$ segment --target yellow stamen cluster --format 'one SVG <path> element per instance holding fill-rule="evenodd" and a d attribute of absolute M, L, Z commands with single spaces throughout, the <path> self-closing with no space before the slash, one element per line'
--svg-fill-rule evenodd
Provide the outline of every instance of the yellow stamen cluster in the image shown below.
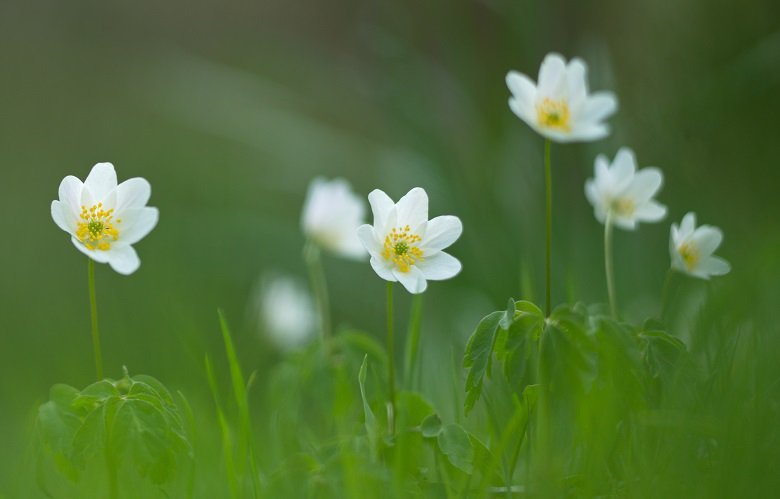
<path fill-rule="evenodd" d="M 698 249 L 692 245 L 688 243 L 684 243 L 678 247 L 678 251 L 680 255 L 685 263 L 689 271 L 693 271 L 697 264 L 700 258 L 700 255 Z"/>
<path fill-rule="evenodd" d="M 410 271 L 411 265 L 413 265 L 418 261 L 423 259 L 423 251 L 416 244 L 423 240 L 419 235 L 411 233 L 410 225 L 404 227 L 394 228 L 386 235 L 382 256 L 386 259 L 392 260 L 397 265 L 399 270 L 405 273 Z"/>
<path fill-rule="evenodd" d="M 546 98 L 536 105 L 538 123 L 541 127 L 556 129 L 566 132 L 571 131 L 570 122 L 570 111 L 566 100 L 554 100 Z"/>
<path fill-rule="evenodd" d="M 624 198 L 620 198 L 615 200 L 612 204 L 612 208 L 614 212 L 620 215 L 629 217 L 633 215 L 636 208 L 635 203 L 630 199 Z"/>
<path fill-rule="evenodd" d="M 85 246 L 88 250 L 106 250 L 110 249 L 111 241 L 118 241 L 119 231 L 114 227 L 113 216 L 114 209 L 104 210 L 102 202 L 88 208 L 84 206 L 81 207 L 80 221 L 77 225 L 76 232 L 76 236 Z M 121 223 L 121 220 L 117 219 L 115 223 Z"/>

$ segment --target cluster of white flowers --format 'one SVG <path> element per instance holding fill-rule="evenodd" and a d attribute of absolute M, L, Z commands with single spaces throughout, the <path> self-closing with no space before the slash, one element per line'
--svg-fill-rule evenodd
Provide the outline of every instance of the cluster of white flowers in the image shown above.
<path fill-rule="evenodd" d="M 567 63 L 560 54 L 552 53 L 546 56 L 540 67 L 537 85 L 526 75 L 513 71 L 507 73 L 506 82 L 511 94 L 509 106 L 513 113 L 547 139 L 558 142 L 593 141 L 606 137 L 610 131 L 604 120 L 617 111 L 617 100 L 611 92 L 597 92 L 589 95 L 587 80 L 587 65 L 577 57 Z M 611 223 L 623 229 L 634 230 L 639 222 L 658 222 L 666 216 L 667 208 L 654 200 L 663 183 L 663 175 L 659 169 L 650 167 L 638 170 L 633 150 L 625 147 L 620 149 L 611 165 L 605 156 L 600 155 L 595 159 L 594 178 L 588 179 L 585 185 L 586 197 L 593 206 L 596 219 L 601 223 Z M 715 227 L 703 226 L 694 230 L 694 216 L 690 212 L 683 220 L 681 227 L 672 226 L 670 237 L 672 268 L 699 278 L 707 279 L 712 275 L 724 275 L 731 268 L 725 260 L 711 256 L 722 240 L 722 232 Z"/>

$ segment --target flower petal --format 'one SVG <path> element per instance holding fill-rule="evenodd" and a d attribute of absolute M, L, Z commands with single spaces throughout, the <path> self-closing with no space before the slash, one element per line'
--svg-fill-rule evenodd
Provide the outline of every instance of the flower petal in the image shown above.
<path fill-rule="evenodd" d="M 119 237 L 123 244 L 130 245 L 139 241 L 149 233 L 156 225 L 158 221 L 159 215 L 158 209 L 153 207 L 145 207 L 141 208 L 134 208 L 128 209 L 117 215 L 117 218 L 122 220 L 122 222 L 117 222 L 117 227 L 119 231 Z"/>
<path fill-rule="evenodd" d="M 594 93 L 589 95 L 581 107 L 576 117 L 577 121 L 588 123 L 597 124 L 610 116 L 616 112 L 618 107 L 617 99 L 613 93 L 604 91 Z"/>
<path fill-rule="evenodd" d="M 59 200 L 64 204 L 68 211 L 63 213 L 70 218 L 78 218 L 81 211 L 81 199 L 83 184 L 77 177 L 70 175 L 64 178 L 60 184 L 58 191 Z"/>
<path fill-rule="evenodd" d="M 387 281 L 395 282 L 398 280 L 395 276 L 393 272 L 393 266 L 391 262 L 380 257 L 376 255 L 372 255 L 370 259 L 370 263 L 373 269 L 377 274 L 381 278 Z"/>
<path fill-rule="evenodd" d="M 71 236 L 71 240 L 75 247 L 90 258 L 99 263 L 107 263 L 109 260 L 108 251 L 94 250 L 90 250 L 85 247 L 75 236 Z"/>
<path fill-rule="evenodd" d="M 729 262 L 719 257 L 713 256 L 706 259 L 699 264 L 699 270 L 707 274 L 718 276 L 727 274 L 731 269 Z"/>
<path fill-rule="evenodd" d="M 427 281 L 421 270 L 414 266 L 412 266 L 408 272 L 402 272 L 397 269 L 393 269 L 393 274 L 398 281 L 404 286 L 409 293 L 414 294 L 419 294 L 425 291 L 427 287 Z"/>
<path fill-rule="evenodd" d="M 84 185 L 92 196 L 91 200 L 91 204 L 103 201 L 108 195 L 112 191 L 117 188 L 117 178 L 114 166 L 110 163 L 98 163 L 93 167 L 85 181 Z"/>
<path fill-rule="evenodd" d="M 567 90 L 566 85 L 566 64 L 564 58 L 559 54 L 555 53 L 551 53 L 546 56 L 541 65 L 539 73 L 537 98 L 545 98 L 558 99 L 562 98 Z"/>
<path fill-rule="evenodd" d="M 696 216 L 694 212 L 689 212 L 684 216 L 680 225 L 679 230 L 677 236 L 677 240 L 678 244 L 687 239 L 693 234 L 695 228 L 696 220 Z"/>
<path fill-rule="evenodd" d="M 126 180 L 117 186 L 116 190 L 117 194 L 116 207 L 116 212 L 121 212 L 127 208 L 140 208 L 145 206 L 148 202 L 151 195 L 151 187 L 148 181 L 143 178 L 138 177 Z"/>
<path fill-rule="evenodd" d="M 366 251 L 373 255 L 381 253 L 382 245 L 379 240 L 373 227 L 367 223 L 357 228 L 357 237 Z"/>
<path fill-rule="evenodd" d="M 571 132 L 567 134 L 563 134 L 558 132 L 541 133 L 551 139 L 561 143 L 574 142 L 586 142 L 599 140 L 608 136 L 610 132 L 610 128 L 604 124 L 595 124 L 590 123 L 586 124 L 579 124 L 575 125 Z"/>
<path fill-rule="evenodd" d="M 423 188 L 415 187 L 400 199 L 396 205 L 397 221 L 398 226 L 402 226 L 409 225 L 414 231 L 420 225 L 428 220 L 428 196 Z"/>
<path fill-rule="evenodd" d="M 583 105 L 586 100 L 588 91 L 587 78 L 587 67 L 584 61 L 579 58 L 574 58 L 569 63 L 566 69 L 569 101 L 570 108 L 576 109 Z"/>
<path fill-rule="evenodd" d="M 442 280 L 451 278 L 458 274 L 462 268 L 460 261 L 456 258 L 444 252 L 439 252 L 430 257 L 426 257 L 423 261 L 415 264 L 422 272 L 425 278 L 431 280 Z"/>
<path fill-rule="evenodd" d="M 368 196 L 369 203 L 373 213 L 374 221 L 373 226 L 380 232 L 387 232 L 389 229 L 388 224 L 391 213 L 396 205 L 389 196 L 384 192 L 378 189 L 374 189 Z"/>
<path fill-rule="evenodd" d="M 631 183 L 625 191 L 625 195 L 634 200 L 635 204 L 641 204 L 646 202 L 652 198 L 658 191 L 661 187 L 663 182 L 663 176 L 660 170 L 656 168 L 648 167 L 650 168 L 644 168 L 635 174 Z"/>
<path fill-rule="evenodd" d="M 509 100 L 510 109 L 519 117 L 524 120 L 531 119 L 533 112 L 536 99 L 537 90 L 535 84 L 525 75 L 515 71 L 510 71 L 506 77 L 506 83 L 513 96 Z"/>
<path fill-rule="evenodd" d="M 662 220 L 666 215 L 667 211 L 667 207 L 653 200 L 651 200 L 638 206 L 634 214 L 637 219 L 646 222 L 654 222 Z"/>
<path fill-rule="evenodd" d="M 427 222 L 427 227 L 422 244 L 424 251 L 437 251 L 446 248 L 452 244 L 459 238 L 462 233 L 463 228 L 461 220 L 457 216 L 446 215 L 433 218 Z"/>
<path fill-rule="evenodd" d="M 54 199 L 51 204 L 51 214 L 54 221 L 58 227 L 67 232 L 73 234 L 76 230 L 76 220 L 69 212 L 70 210 L 65 203 Z"/>
<path fill-rule="evenodd" d="M 690 240 L 695 247 L 699 252 L 702 259 L 712 254 L 722 242 L 723 236 L 722 231 L 716 227 L 704 225 L 695 230 Z"/>
<path fill-rule="evenodd" d="M 129 245 L 119 245 L 106 252 L 109 256 L 108 262 L 113 270 L 123 275 L 129 275 L 136 271 L 140 266 L 140 260 L 135 250 Z"/>

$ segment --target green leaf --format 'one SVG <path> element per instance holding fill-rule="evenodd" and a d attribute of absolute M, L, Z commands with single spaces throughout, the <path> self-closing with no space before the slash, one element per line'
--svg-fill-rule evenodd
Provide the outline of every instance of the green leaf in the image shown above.
<path fill-rule="evenodd" d="M 545 319 L 541 310 L 535 304 L 525 301 L 517 302 L 517 311 L 513 321 L 509 328 L 504 348 L 504 375 L 510 385 L 519 390 L 535 381 L 535 367 L 538 360 L 538 342 L 544 327 Z"/>
<path fill-rule="evenodd" d="M 506 311 L 499 324 L 502 329 L 508 330 L 513 321 L 516 309 L 515 303 L 513 299 L 509 297 Z"/>
<path fill-rule="evenodd" d="M 437 437 L 442 430 L 442 422 L 437 414 L 432 414 L 424 419 L 420 426 L 422 436 L 425 438 L 433 438 Z"/>
<path fill-rule="evenodd" d="M 481 395 L 483 380 L 492 356 L 496 334 L 501 321 L 506 315 L 506 311 L 496 311 L 483 318 L 467 343 L 464 356 L 464 367 L 469 369 L 465 389 L 467 394 L 464 406 L 467 415 Z"/>
<path fill-rule="evenodd" d="M 378 441 L 381 431 L 376 418 L 371 408 L 366 395 L 365 386 L 367 374 L 367 365 L 368 355 L 366 354 L 360 368 L 358 378 L 364 414 L 364 423 L 370 446 L 372 455 L 376 455 L 378 448 Z"/>
<path fill-rule="evenodd" d="M 462 471 L 469 474 L 473 472 L 474 457 L 475 451 L 468 433 L 459 425 L 455 424 L 448 424 L 443 427 L 439 433 L 437 439 L 438 446 L 440 450 L 448 459 L 451 464 Z"/>

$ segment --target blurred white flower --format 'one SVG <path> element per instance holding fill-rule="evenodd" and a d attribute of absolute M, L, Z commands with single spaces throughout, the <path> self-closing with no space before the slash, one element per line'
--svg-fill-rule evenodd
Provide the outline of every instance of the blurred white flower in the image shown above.
<path fill-rule="evenodd" d="M 368 224 L 361 226 L 358 230 L 358 236 L 371 257 L 370 262 L 376 273 L 383 279 L 390 281 L 400 281 L 409 292 L 415 294 L 422 293 L 427 288 L 427 280 L 444 280 L 454 276 L 461 271 L 461 263 L 454 257 L 442 251 L 456 241 L 462 232 L 462 224 L 459 218 L 454 216 L 441 216 L 428 220 L 428 198 L 425 191 L 418 187 L 411 190 L 395 204 L 386 193 L 378 189 L 371 192 L 368 197 L 373 212 L 374 220 L 373 226 Z"/>
<path fill-rule="evenodd" d="M 299 348 L 311 340 L 316 326 L 316 317 L 313 301 L 304 283 L 296 278 L 279 274 L 264 276 L 255 299 L 256 309 L 263 331 L 274 345 L 280 349 L 287 351 Z"/>
<path fill-rule="evenodd" d="M 671 225 L 670 242 L 671 264 L 672 268 L 695 277 L 707 279 L 711 276 L 725 275 L 731 270 L 730 264 L 725 260 L 713 255 L 714 251 L 718 248 L 722 241 L 723 237 L 722 231 L 716 227 L 705 225 L 696 228 L 695 213 L 689 212 L 683 218 L 679 227 L 675 224 Z"/>
<path fill-rule="evenodd" d="M 516 115 L 543 136 L 557 142 L 592 141 L 608 136 L 609 128 L 603 121 L 617 111 L 617 100 L 612 92 L 597 92 L 589 95 L 586 77 L 587 69 L 586 64 L 579 58 L 572 59 L 568 64 L 560 54 L 550 53 L 545 58 L 540 68 L 537 85 L 527 76 L 515 71 L 510 71 L 506 78 L 507 85 L 512 94 L 509 100 L 509 106 Z"/>
<path fill-rule="evenodd" d="M 73 176 L 64 177 L 59 187 L 59 199 L 51 203 L 51 217 L 60 228 L 71 235 L 72 242 L 77 249 L 98 263 L 108 263 L 116 272 L 126 275 L 133 273 L 141 264 L 133 245 L 147 235 L 158 222 L 158 209 L 146 206 L 151 194 L 150 184 L 144 178 L 131 178 L 118 185 L 116 173 L 111 163 L 98 163 L 93 168 L 84 182 Z"/>
<path fill-rule="evenodd" d="M 341 256 L 357 259 L 365 259 L 366 253 L 356 234 L 356 229 L 364 223 L 365 213 L 364 202 L 352 191 L 349 183 L 343 179 L 326 180 L 318 176 L 310 184 L 304 204 L 301 223 L 303 231 L 310 240 L 319 246 Z"/>
<path fill-rule="evenodd" d="M 630 148 L 623 147 L 619 150 L 611 166 L 605 156 L 600 155 L 596 158 L 594 168 L 594 178 L 586 180 L 585 189 L 586 197 L 594 207 L 595 216 L 600 223 L 604 223 L 609 213 L 615 225 L 624 229 L 634 230 L 638 222 L 657 222 L 666 216 L 666 207 L 652 199 L 660 189 L 663 182 L 663 176 L 659 169 L 650 166 L 637 171 L 634 153 Z"/>

